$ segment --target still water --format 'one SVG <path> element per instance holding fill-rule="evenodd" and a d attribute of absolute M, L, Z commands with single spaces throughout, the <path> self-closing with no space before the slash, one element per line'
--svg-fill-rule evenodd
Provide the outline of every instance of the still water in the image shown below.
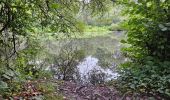
<path fill-rule="evenodd" d="M 87 81 L 89 72 L 93 70 L 98 70 L 98 71 L 106 74 L 106 82 L 107 80 L 116 79 L 118 75 L 118 74 L 116 71 L 116 69 L 118 65 L 126 60 L 121 54 L 120 51 L 120 47 L 121 49 L 122 45 L 120 42 L 120 41 L 124 36 L 123 32 L 113 32 L 106 36 L 102 36 L 87 38 L 69 39 L 68 41 L 67 39 L 56 41 L 50 41 L 47 48 L 48 48 L 48 51 L 52 53 L 50 54 L 58 55 L 63 47 L 70 48 L 74 50 L 82 50 L 86 53 L 85 54 L 84 58 L 80 61 L 78 62 L 77 66 L 76 66 L 79 72 L 82 81 Z"/>
<path fill-rule="evenodd" d="M 96 58 L 91 56 L 89 56 L 85 58 L 84 61 L 80 62 L 78 66 L 77 66 L 79 70 L 79 72 L 81 76 L 83 79 L 81 80 L 86 81 L 88 81 L 84 79 L 88 79 L 88 73 L 93 70 L 100 70 L 101 72 L 106 74 L 107 75 L 106 80 L 107 82 L 107 80 L 116 79 L 118 75 L 119 74 L 115 71 L 113 71 L 109 68 L 105 68 L 105 69 L 98 65 L 98 61 L 100 61 Z"/>

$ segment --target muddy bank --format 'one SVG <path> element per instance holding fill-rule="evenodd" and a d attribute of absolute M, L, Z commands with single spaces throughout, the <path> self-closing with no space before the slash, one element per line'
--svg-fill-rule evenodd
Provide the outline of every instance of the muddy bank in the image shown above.
<path fill-rule="evenodd" d="M 164 100 L 158 97 L 155 97 L 142 95 L 126 94 L 122 94 L 113 87 L 111 87 L 104 85 L 101 84 L 101 85 L 84 84 L 78 84 L 71 82 L 66 81 L 60 86 L 59 87 L 59 91 L 63 94 L 64 98 L 64 100 Z"/>

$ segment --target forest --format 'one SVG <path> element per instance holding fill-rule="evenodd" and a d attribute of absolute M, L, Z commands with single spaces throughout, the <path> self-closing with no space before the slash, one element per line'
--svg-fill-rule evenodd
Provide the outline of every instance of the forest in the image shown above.
<path fill-rule="evenodd" d="M 170 0 L 0 0 L 0 100 L 170 100 Z"/>

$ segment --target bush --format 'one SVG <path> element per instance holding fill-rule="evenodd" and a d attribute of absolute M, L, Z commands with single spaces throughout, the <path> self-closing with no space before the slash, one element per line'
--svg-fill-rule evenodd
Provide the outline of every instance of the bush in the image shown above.
<path fill-rule="evenodd" d="M 170 24 L 169 26 L 170 18 L 170 13 L 169 15 L 170 10 L 169 8 L 170 6 L 168 0 L 161 1 L 143 0 L 138 0 L 138 2 L 123 0 L 121 0 L 124 5 L 125 9 L 124 12 L 125 16 L 129 15 L 127 20 L 124 22 L 124 26 L 127 30 L 127 38 L 125 41 L 121 41 L 130 45 L 122 50 L 125 52 L 130 61 L 124 64 L 120 67 L 120 76 L 118 80 L 120 82 L 118 86 L 125 91 L 129 91 L 150 94 L 159 94 L 159 95 L 169 99 L 170 97 L 170 51 L 170 34 L 169 36 L 170 28 Z"/>
<path fill-rule="evenodd" d="M 130 91 L 139 93 L 154 94 L 154 95 L 158 94 L 163 97 L 170 97 L 170 71 L 169 73 L 170 67 L 170 62 L 169 61 L 165 61 L 163 62 L 150 58 L 152 57 L 147 57 L 145 60 L 147 61 L 143 63 L 145 64 L 130 63 L 126 63 L 121 66 L 123 66 L 122 70 L 124 70 L 120 72 L 121 76 L 118 79 L 120 88 L 125 92 L 126 91 Z"/>

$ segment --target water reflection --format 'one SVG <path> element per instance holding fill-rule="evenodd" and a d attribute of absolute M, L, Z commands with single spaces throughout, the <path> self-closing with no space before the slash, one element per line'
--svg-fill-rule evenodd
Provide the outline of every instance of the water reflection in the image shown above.
<path fill-rule="evenodd" d="M 79 70 L 79 72 L 83 81 L 90 81 L 88 80 L 87 80 L 89 76 L 90 75 L 88 75 L 90 71 L 95 70 L 99 70 L 103 73 L 107 75 L 106 80 L 107 81 L 112 79 L 116 79 L 118 75 L 118 73 L 111 70 L 112 69 L 107 68 L 105 69 L 98 65 L 98 61 L 99 61 L 97 58 L 93 57 L 91 55 L 87 57 L 83 60 L 85 61 L 80 62 L 78 66 L 77 66 Z"/>
<path fill-rule="evenodd" d="M 89 38 L 73 39 L 69 40 L 63 39 L 65 40 L 54 41 L 50 41 L 50 43 L 47 47 L 48 51 L 49 52 L 53 55 L 57 57 L 62 58 L 65 60 L 63 62 L 67 61 L 63 57 L 63 55 L 60 57 L 58 56 L 61 54 L 64 54 L 60 52 L 64 46 L 68 48 L 72 47 L 71 52 L 72 52 L 76 50 L 82 50 L 84 53 L 85 54 L 82 61 L 76 59 L 75 61 L 74 61 L 76 65 L 77 60 L 78 62 L 76 66 L 71 66 L 70 63 L 66 64 L 63 63 L 61 67 L 64 66 L 69 67 L 67 66 L 76 67 L 74 72 L 76 71 L 79 73 L 73 74 L 72 75 L 77 81 L 80 75 L 80 80 L 84 82 L 89 82 L 90 79 L 88 78 L 94 78 L 95 75 L 92 74 L 94 73 L 98 75 L 97 78 L 104 79 L 104 81 L 115 79 L 118 77 L 118 73 L 116 72 L 116 68 L 118 65 L 126 60 L 122 55 L 120 52 L 121 45 L 120 43 L 120 39 L 124 36 L 123 33 L 124 32 L 114 32 L 107 36 L 101 36 Z M 59 60 L 54 61 L 58 63 L 59 63 Z M 56 63 L 54 66 L 58 67 Z M 81 74 L 78 76 L 76 75 Z"/>

